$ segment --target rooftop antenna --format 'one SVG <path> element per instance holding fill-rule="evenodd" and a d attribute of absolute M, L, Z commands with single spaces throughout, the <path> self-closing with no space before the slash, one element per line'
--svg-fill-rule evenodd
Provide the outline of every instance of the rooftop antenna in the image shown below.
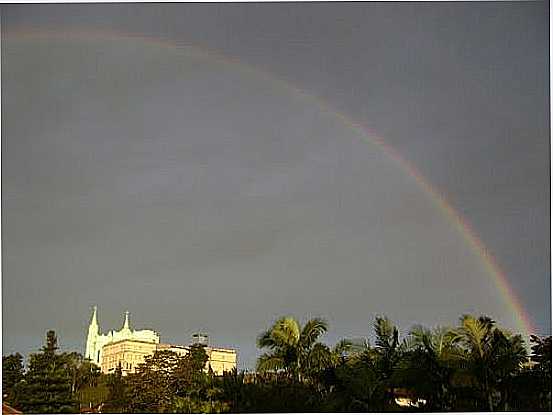
<path fill-rule="evenodd" d="M 197 333 L 192 334 L 192 343 L 193 345 L 197 345 L 208 346 L 209 342 L 209 337 L 206 333 L 202 333 L 202 331 L 195 332 Z"/>

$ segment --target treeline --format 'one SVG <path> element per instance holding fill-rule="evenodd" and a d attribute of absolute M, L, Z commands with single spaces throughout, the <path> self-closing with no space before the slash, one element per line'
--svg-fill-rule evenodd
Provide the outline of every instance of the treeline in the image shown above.
<path fill-rule="evenodd" d="M 123 377 L 120 368 L 113 374 L 100 374 L 99 369 L 76 353 L 58 353 L 55 333 L 48 331 L 46 343 L 41 352 L 30 356 L 28 370 L 24 371 L 21 354 L 3 357 L 3 398 L 14 407 L 27 413 L 52 413 L 90 411 L 108 413 L 340 412 L 465 411 L 551 411 L 551 337 L 531 336 L 529 351 L 521 335 L 510 333 L 488 317 L 462 317 L 456 327 L 430 329 L 417 325 L 403 336 L 392 322 L 384 317 L 377 317 L 373 323 L 374 345 L 367 339 L 359 341 L 343 340 L 330 347 L 319 340 L 329 328 L 323 319 L 312 319 L 302 325 L 292 317 L 280 318 L 258 337 L 257 346 L 265 352 L 258 358 L 256 373 L 234 371 L 218 377 L 205 368 L 208 357 L 201 345 L 192 346 L 189 354 L 183 357 L 169 351 L 159 351 L 148 357 L 135 373 Z"/>

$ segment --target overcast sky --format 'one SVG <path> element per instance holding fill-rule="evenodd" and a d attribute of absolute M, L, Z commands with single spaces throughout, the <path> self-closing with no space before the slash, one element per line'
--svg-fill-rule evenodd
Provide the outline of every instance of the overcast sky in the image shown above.
<path fill-rule="evenodd" d="M 98 304 L 101 330 L 120 328 L 126 308 L 136 328 L 155 328 L 165 342 L 186 343 L 195 329 L 208 330 L 215 345 L 238 347 L 241 367 L 254 367 L 256 335 L 283 313 L 303 319 L 321 315 L 330 321 L 329 344 L 344 336 L 366 336 L 375 313 L 387 314 L 406 331 L 412 323 L 454 324 L 462 313 L 488 313 L 502 323 L 516 329 L 513 310 L 482 261 L 437 204 L 407 171 L 358 131 L 314 101 L 293 91 L 298 89 L 373 130 L 419 170 L 468 222 L 505 272 L 508 280 L 540 334 L 550 334 L 550 228 L 548 3 L 455 3 L 371 3 L 2 5 L 2 137 L 3 353 L 37 351 L 47 329 L 55 329 L 64 348 L 83 349 L 91 305 Z M 173 42 L 177 48 L 110 35 L 114 32 Z"/>

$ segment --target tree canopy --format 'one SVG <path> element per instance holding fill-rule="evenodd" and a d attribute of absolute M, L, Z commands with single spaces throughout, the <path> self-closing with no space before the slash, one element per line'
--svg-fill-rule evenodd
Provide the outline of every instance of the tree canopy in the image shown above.
<path fill-rule="evenodd" d="M 520 335 L 505 330 L 489 317 L 464 315 L 455 326 L 428 328 L 418 324 L 402 335 L 398 326 L 385 316 L 378 316 L 368 324 L 369 332 L 365 339 L 342 339 L 332 346 L 324 343 L 322 337 L 328 329 L 326 321 L 319 318 L 309 319 L 302 325 L 296 318 L 288 316 L 279 318 L 257 337 L 257 345 L 262 350 L 255 373 L 233 371 L 217 377 L 210 369 L 205 348 L 199 344 L 191 345 L 183 356 L 170 350 L 158 350 L 137 367 L 135 372 L 124 377 L 120 366 L 112 375 L 101 374 L 99 368 L 76 352 L 59 352 L 55 332 L 49 331 L 41 351 L 30 356 L 28 368 L 24 371 L 22 355 L 3 356 L 3 380 L 4 396 L 11 405 L 27 413 L 52 413 L 75 412 L 82 408 L 105 413 L 212 413 L 235 412 L 245 413 L 306 412 L 321 412 L 484 411 L 551 411 L 551 337 L 531 336 L 529 348 Z"/>

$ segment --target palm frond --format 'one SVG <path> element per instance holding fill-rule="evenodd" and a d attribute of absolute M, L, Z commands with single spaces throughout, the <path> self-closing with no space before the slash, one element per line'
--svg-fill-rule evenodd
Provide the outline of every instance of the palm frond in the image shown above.
<path fill-rule="evenodd" d="M 300 341 L 303 347 L 308 348 L 312 346 L 322 334 L 326 333 L 328 329 L 328 323 L 324 319 L 318 318 L 314 318 L 306 322 L 301 332 Z"/>
<path fill-rule="evenodd" d="M 257 341 L 257 346 L 260 348 L 268 348 L 273 349 L 277 346 L 272 336 L 272 330 L 270 329 L 263 332 L 258 336 Z"/>
<path fill-rule="evenodd" d="M 431 334 L 430 330 L 425 327 L 421 325 L 414 325 L 410 331 L 405 341 L 406 348 L 410 350 L 417 348 L 424 348 L 428 349 L 428 346 L 431 345 Z"/>
<path fill-rule="evenodd" d="M 286 369 L 285 359 L 281 356 L 273 354 L 269 354 L 265 353 L 258 358 L 257 365 L 257 370 L 260 372 L 276 371 Z"/>
<path fill-rule="evenodd" d="M 491 337 L 493 320 L 486 318 L 482 318 L 476 319 L 475 317 L 468 315 L 464 315 L 461 319 L 461 325 L 457 330 L 456 340 L 464 347 L 475 355 L 482 359 L 486 353 L 486 349 L 488 348 Z"/>
<path fill-rule="evenodd" d="M 281 345 L 287 345 L 289 346 L 298 344 L 300 337 L 300 327 L 298 321 L 292 317 L 282 317 L 275 323 L 272 329 L 272 335 L 273 339 Z"/>
<path fill-rule="evenodd" d="M 386 317 L 377 316 L 374 324 L 374 328 L 376 337 L 376 347 L 385 351 L 395 349 L 399 343 L 399 331 L 391 321 Z"/>
<path fill-rule="evenodd" d="M 310 370 L 321 370 L 332 365 L 333 363 L 332 358 L 332 354 L 328 346 L 321 343 L 316 343 L 308 354 L 307 363 Z"/>

